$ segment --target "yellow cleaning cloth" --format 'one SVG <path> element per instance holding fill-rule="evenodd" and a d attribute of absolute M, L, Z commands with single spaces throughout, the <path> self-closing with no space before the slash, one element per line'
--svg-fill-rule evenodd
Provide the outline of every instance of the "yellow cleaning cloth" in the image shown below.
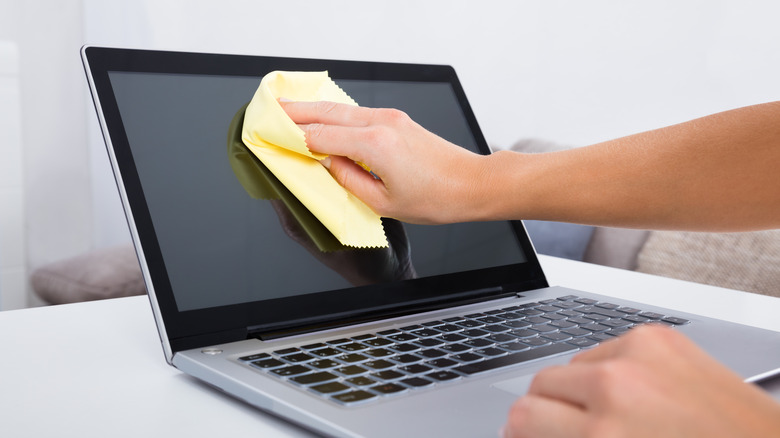
<path fill-rule="evenodd" d="M 329 78 L 327 72 L 286 72 L 276 71 L 268 74 L 263 78 L 253 98 L 247 107 L 242 130 L 242 141 L 249 149 L 314 215 L 344 245 L 354 247 L 388 247 L 380 217 L 357 198 L 341 186 L 318 161 L 327 155 L 311 152 L 307 147 L 304 133 L 284 112 L 277 99 L 281 97 L 296 101 L 317 101 L 324 100 L 354 105 L 358 105 Z"/>

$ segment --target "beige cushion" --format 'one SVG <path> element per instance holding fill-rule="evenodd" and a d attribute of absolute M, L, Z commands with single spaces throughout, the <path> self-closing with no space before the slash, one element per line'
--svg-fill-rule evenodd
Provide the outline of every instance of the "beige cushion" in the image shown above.
<path fill-rule="evenodd" d="M 132 244 L 116 247 L 101 249 L 44 266 L 34 271 L 31 276 L 31 285 L 39 297 L 51 304 L 60 304 L 144 294 L 146 291 L 140 268 Z"/>
<path fill-rule="evenodd" d="M 706 233 L 665 231 L 652 233 L 638 255 L 638 271 L 658 275 L 701 283 L 776 296 L 780 296 L 780 230 L 741 233 Z"/>
<path fill-rule="evenodd" d="M 589 243 L 585 250 L 583 261 L 593 263 L 624 269 L 633 270 L 637 268 L 637 256 L 651 233 L 645 230 L 625 229 L 617 228 L 597 227 L 594 231 Z"/>

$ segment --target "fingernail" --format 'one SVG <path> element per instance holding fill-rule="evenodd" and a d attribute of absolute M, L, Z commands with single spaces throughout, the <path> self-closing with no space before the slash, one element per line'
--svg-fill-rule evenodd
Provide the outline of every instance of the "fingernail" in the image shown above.
<path fill-rule="evenodd" d="M 277 101 L 282 102 L 293 102 L 293 100 L 283 97 L 281 97 L 277 99 L 279 100 Z"/>
<path fill-rule="evenodd" d="M 325 168 L 329 170 L 331 165 L 331 158 L 329 157 L 327 157 L 319 161 Z"/>

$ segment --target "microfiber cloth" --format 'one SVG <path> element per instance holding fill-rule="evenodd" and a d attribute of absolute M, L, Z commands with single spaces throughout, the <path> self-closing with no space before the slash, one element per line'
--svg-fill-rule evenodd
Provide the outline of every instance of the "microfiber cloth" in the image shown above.
<path fill-rule="evenodd" d="M 246 110 L 243 123 L 242 142 L 322 224 L 345 246 L 363 248 L 388 246 L 380 217 L 361 201 L 340 185 L 318 161 L 327 156 L 310 151 L 307 146 L 304 132 L 285 114 L 277 98 L 284 98 L 296 101 L 318 101 L 323 100 L 354 105 L 358 105 L 329 78 L 327 72 L 290 72 L 274 71 L 264 77 Z"/>
<path fill-rule="evenodd" d="M 274 206 L 280 216 L 280 222 L 288 233 L 300 236 L 300 239 L 311 241 L 321 252 L 332 252 L 350 248 L 341 244 L 335 237 L 275 176 L 270 170 L 251 153 L 241 139 L 244 116 L 247 104 L 241 107 L 229 125 L 227 147 L 229 163 L 237 179 L 250 197 L 256 199 L 279 202 Z M 303 238 L 300 232 L 304 233 L 308 238 Z"/>

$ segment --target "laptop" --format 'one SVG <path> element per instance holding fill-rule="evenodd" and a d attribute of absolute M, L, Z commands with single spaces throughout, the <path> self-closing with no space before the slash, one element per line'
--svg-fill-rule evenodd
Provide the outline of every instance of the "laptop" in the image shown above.
<path fill-rule="evenodd" d="M 84 47 L 82 57 L 113 170 L 144 277 L 167 362 L 178 369 L 263 410 L 325 436 L 352 437 L 444 436 L 461 437 L 495 436 L 513 402 L 526 391 L 534 373 L 544 367 L 568 362 L 573 355 L 649 322 L 677 328 L 748 381 L 756 381 L 780 371 L 780 334 L 642 303 L 549 285 L 521 221 L 503 221 L 427 226 L 382 219 L 389 247 L 366 249 L 340 247 L 334 239 L 239 140 L 244 110 L 264 75 L 272 71 L 324 71 L 361 106 L 398 108 L 429 130 L 476 153 L 490 153 L 456 73 L 450 66 L 270 57 Z"/>

